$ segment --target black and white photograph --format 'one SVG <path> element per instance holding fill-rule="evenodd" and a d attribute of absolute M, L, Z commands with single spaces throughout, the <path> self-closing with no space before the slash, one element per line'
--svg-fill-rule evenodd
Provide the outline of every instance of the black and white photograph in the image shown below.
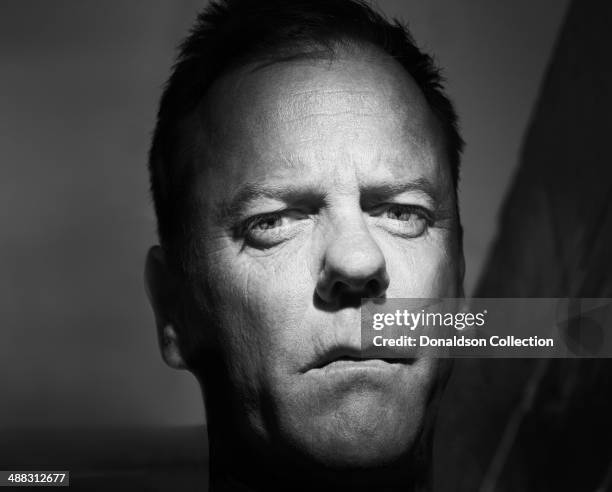
<path fill-rule="evenodd" d="M 224 492 L 312 491 L 439 492 L 612 492 L 612 2 L 591 0 L 0 0 L 0 313 L 0 488 L 63 487 L 77 491 Z"/>

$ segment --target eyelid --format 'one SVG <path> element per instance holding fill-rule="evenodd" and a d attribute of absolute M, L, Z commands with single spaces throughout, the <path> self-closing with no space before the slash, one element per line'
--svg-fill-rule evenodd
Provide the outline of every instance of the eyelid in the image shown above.
<path fill-rule="evenodd" d="M 409 204 L 394 202 L 389 202 L 374 206 L 369 210 L 375 211 L 374 215 L 379 215 L 390 208 L 397 207 L 404 208 L 405 210 L 420 214 L 422 215 L 429 225 L 433 224 L 435 221 L 434 213 L 430 210 L 424 206 L 419 204 Z"/>
<path fill-rule="evenodd" d="M 253 215 L 241 221 L 239 226 L 243 234 L 244 233 L 248 232 L 257 221 L 270 218 L 276 218 L 291 217 L 295 218 L 299 216 L 299 218 L 306 216 L 308 214 L 297 209 L 293 208 L 289 209 L 285 208 L 274 211 L 266 212 Z"/>

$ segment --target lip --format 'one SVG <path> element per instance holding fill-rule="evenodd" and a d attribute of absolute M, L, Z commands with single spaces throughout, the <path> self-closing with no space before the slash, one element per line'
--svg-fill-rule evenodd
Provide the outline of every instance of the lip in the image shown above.
<path fill-rule="evenodd" d="M 405 362 L 405 360 L 399 359 L 377 359 L 373 358 L 369 359 L 355 359 L 347 357 L 343 357 L 335 360 L 316 370 L 328 373 L 338 371 L 367 371 L 389 370 L 400 364 Z"/>
<path fill-rule="evenodd" d="M 378 370 L 387 370 L 398 366 L 412 363 L 414 359 L 390 358 L 383 358 L 367 357 L 361 354 L 361 351 L 351 348 L 336 348 L 327 352 L 305 368 L 302 373 L 311 371 L 320 372 L 345 371 Z"/>

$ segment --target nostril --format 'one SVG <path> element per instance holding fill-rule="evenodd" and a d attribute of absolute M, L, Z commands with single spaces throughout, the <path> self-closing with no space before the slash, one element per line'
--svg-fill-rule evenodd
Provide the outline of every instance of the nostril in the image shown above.
<path fill-rule="evenodd" d="M 377 280 L 373 279 L 372 279 L 366 283 L 365 288 L 365 294 L 369 297 L 376 297 L 380 294 L 381 288 L 380 284 Z"/>
<path fill-rule="evenodd" d="M 343 288 L 343 284 L 339 282 L 335 282 L 332 286 L 330 291 L 329 293 L 329 297 L 330 299 L 334 299 L 338 297 L 342 292 Z"/>

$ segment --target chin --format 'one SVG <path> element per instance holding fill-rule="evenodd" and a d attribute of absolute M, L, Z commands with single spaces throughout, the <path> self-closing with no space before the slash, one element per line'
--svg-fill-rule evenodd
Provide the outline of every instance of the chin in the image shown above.
<path fill-rule="evenodd" d="M 327 468 L 340 470 L 389 467 L 410 458 L 421 436 L 424 408 L 419 402 L 390 397 L 382 398 L 380 394 L 358 394 L 350 398 L 346 397 L 335 405 L 303 419 L 297 428 L 292 429 L 299 437 L 292 439 L 300 448 L 299 453 Z"/>

